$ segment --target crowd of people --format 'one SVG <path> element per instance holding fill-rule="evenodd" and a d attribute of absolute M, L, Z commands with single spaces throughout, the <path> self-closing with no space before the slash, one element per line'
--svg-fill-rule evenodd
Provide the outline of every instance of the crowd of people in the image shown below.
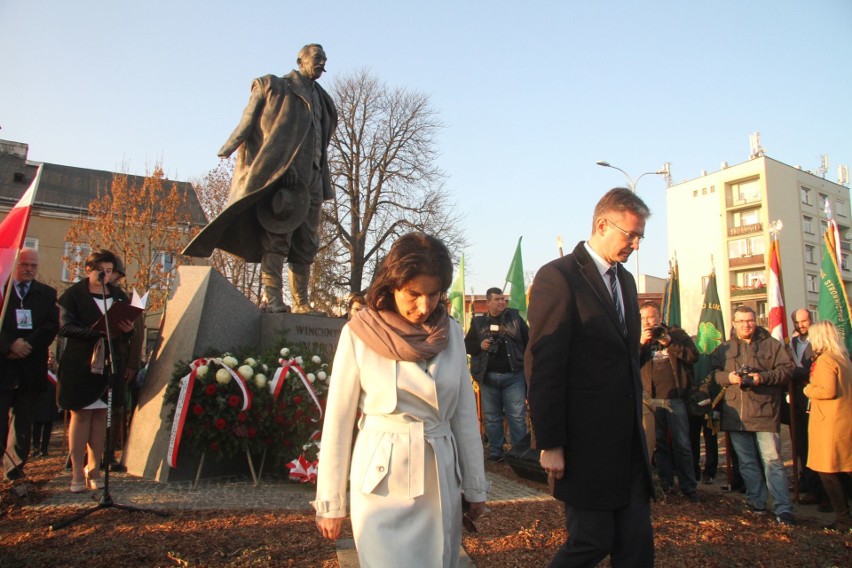
<path fill-rule="evenodd" d="M 10 294 L 0 333 L 0 437 L 6 478 L 14 482 L 25 477 L 24 469 L 29 459 L 47 456 L 54 422 L 68 416 L 68 467 L 72 470 L 71 493 L 103 489 L 102 469 L 108 460 L 113 470 L 124 471 L 125 467 L 115 459 L 115 451 L 120 450 L 126 437 L 126 387 L 135 381 L 141 360 L 143 319 L 112 321 L 101 330 L 96 325 L 113 303 L 130 301 L 119 284 L 125 275 L 122 263 L 112 252 L 104 250 L 91 253 L 84 262 L 85 277 L 69 287 L 58 298 L 56 289 L 36 280 L 39 258 L 36 249 L 23 248 L 19 253 L 13 276 L 7 288 Z M 110 429 L 112 451 L 106 453 L 108 381 L 112 371 L 113 428 Z M 60 354 L 58 359 L 51 347 L 55 343 Z"/>

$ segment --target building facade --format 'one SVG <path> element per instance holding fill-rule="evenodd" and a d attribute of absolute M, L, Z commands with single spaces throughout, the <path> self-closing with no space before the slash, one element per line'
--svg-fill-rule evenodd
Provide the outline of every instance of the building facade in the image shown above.
<path fill-rule="evenodd" d="M 818 304 L 823 235 L 830 215 L 837 221 L 841 238 L 841 271 L 848 291 L 852 275 L 849 260 L 852 219 L 849 188 L 799 168 L 760 155 L 733 166 L 724 165 L 719 171 L 669 187 L 667 193 L 669 256 L 678 258 L 683 328 L 690 333 L 696 333 L 707 281 L 712 269 L 716 274 L 718 291 L 726 326 L 730 329 L 732 309 L 744 304 L 756 309 L 759 324 L 766 325 L 767 307 L 768 256 L 773 229 L 782 223 L 778 236 L 784 294 L 787 313 L 804 306 L 815 315 Z"/>

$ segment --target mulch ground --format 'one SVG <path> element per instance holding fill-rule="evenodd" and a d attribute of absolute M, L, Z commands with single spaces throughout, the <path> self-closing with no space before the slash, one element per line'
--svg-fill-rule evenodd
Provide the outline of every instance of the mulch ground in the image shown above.
<path fill-rule="evenodd" d="M 320 538 L 314 526 L 313 515 L 306 511 L 176 511 L 167 518 L 112 509 L 101 510 L 66 528 L 51 532 L 48 525 L 80 510 L 68 507 L 34 508 L 47 494 L 46 484 L 63 467 L 59 457 L 33 460 L 27 467 L 30 488 L 26 496 L 16 496 L 7 482 L 3 484 L 0 500 L 0 567 L 57 566 L 184 566 L 188 567 L 263 566 L 338 567 L 334 546 Z M 783 567 L 795 566 L 810 567 L 852 566 L 852 536 L 832 533 L 806 521 L 795 527 L 782 527 L 767 517 L 753 517 L 744 512 L 740 499 L 702 492 L 703 502 L 697 506 L 677 496 L 652 504 L 657 566 L 712 568 L 738 566 Z M 490 512 L 477 521 L 477 533 L 464 533 L 464 547 L 478 568 L 545 566 L 566 537 L 561 504 L 554 501 L 489 504 Z M 491 473 L 513 476 L 506 464 L 487 464 Z M 400 566 L 410 565 L 402 558 Z"/>

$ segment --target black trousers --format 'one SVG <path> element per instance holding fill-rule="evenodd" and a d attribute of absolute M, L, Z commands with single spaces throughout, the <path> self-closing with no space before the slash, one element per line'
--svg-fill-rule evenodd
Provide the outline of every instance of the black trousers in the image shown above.
<path fill-rule="evenodd" d="M 637 454 L 633 460 L 629 503 L 623 508 L 612 510 L 594 510 L 565 505 L 566 527 L 569 534 L 567 541 L 557 552 L 549 566 L 555 568 L 593 567 L 610 554 L 612 568 L 642 568 L 654 566 L 653 532 L 650 514 L 650 501 L 646 466 L 642 463 L 641 454 Z"/>
<path fill-rule="evenodd" d="M 713 433 L 711 429 L 706 426 L 706 417 L 693 415 L 689 414 L 689 433 L 693 463 L 696 479 L 700 481 L 701 475 L 700 466 L 701 438 L 703 433 L 705 448 L 705 459 L 704 474 L 712 477 L 716 477 L 718 466 L 718 444 L 717 435 Z"/>

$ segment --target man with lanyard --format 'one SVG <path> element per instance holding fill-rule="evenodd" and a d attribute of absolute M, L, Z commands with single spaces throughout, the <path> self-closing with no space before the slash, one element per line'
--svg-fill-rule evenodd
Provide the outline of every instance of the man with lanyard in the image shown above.
<path fill-rule="evenodd" d="M 526 387 L 524 375 L 524 352 L 528 342 L 529 329 L 517 310 L 508 308 L 505 296 L 500 288 L 489 288 L 485 294 L 488 311 L 485 315 L 474 317 L 465 339 L 467 353 L 471 355 L 471 373 L 479 385 L 484 424 L 489 446 L 488 461 L 499 461 L 503 460 L 504 432 L 504 414 L 508 424 L 512 448 L 520 446 L 528 432 L 526 421 Z"/>
<path fill-rule="evenodd" d="M 32 423 L 39 392 L 47 388 L 47 364 L 49 347 L 58 333 L 59 325 L 56 290 L 35 280 L 38 270 L 39 258 L 36 249 L 25 248 L 20 251 L 13 278 L 12 286 L 0 332 L 0 448 L 3 454 L 5 476 L 12 481 L 23 477 L 23 468 L 29 455 L 32 439 Z"/>

